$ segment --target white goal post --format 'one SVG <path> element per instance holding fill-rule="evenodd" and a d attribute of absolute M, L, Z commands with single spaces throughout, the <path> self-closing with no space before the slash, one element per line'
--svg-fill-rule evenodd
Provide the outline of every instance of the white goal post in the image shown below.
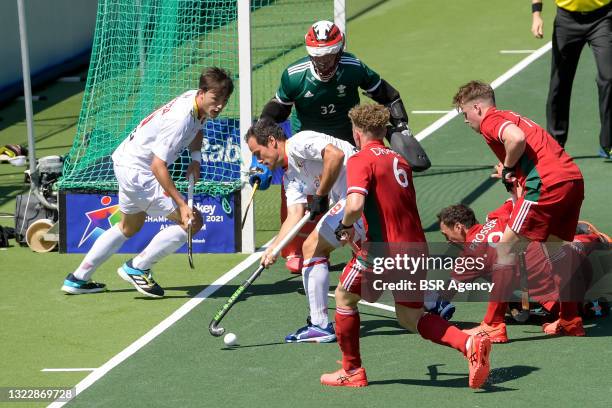
<path fill-rule="evenodd" d="M 237 5 L 238 24 L 239 78 L 240 107 L 239 111 L 240 119 L 241 150 L 242 166 L 241 173 L 245 176 L 248 172 L 252 156 L 244 140 L 244 135 L 258 112 L 253 112 L 252 83 L 252 76 L 253 68 L 251 50 L 251 0 L 238 0 Z M 241 233 L 242 253 L 253 253 L 255 249 L 255 201 L 247 216 Z M 346 29 L 345 0 L 333 0 L 333 20 L 344 33 Z M 252 190 L 247 180 L 243 180 L 243 187 L 241 191 L 241 210 L 239 220 L 243 219 Z M 280 82 L 280 71 L 278 79 Z"/>

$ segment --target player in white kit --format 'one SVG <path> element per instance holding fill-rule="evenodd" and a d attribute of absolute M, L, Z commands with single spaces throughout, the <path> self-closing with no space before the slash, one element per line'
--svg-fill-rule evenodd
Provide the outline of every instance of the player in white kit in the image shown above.
<path fill-rule="evenodd" d="M 163 216 L 177 224 L 160 231 L 142 252 L 118 269 L 119 275 L 134 286 L 141 294 L 156 298 L 163 297 L 164 291 L 154 280 L 151 273 L 151 266 L 164 257 L 174 252 L 187 241 L 187 223 L 191 220 L 194 233 L 202 228 L 202 218 L 198 211 L 190 209 L 181 193 L 177 189 L 167 169 L 179 156 L 185 148 L 189 148 L 192 160 L 187 169 L 187 177 L 192 174 L 195 180 L 199 180 L 204 121 L 210 118 L 216 118 L 224 108 L 233 90 L 233 82 L 228 72 L 216 67 L 204 69 L 200 77 L 198 89 L 185 92 L 144 118 L 140 123 L 117 148 L 112 155 L 114 171 L 119 187 L 118 195 L 121 221 L 104 232 L 95 242 L 77 269 L 67 276 L 61 289 L 69 294 L 81 294 L 105 291 L 106 285 L 91 280 L 91 276 L 98 267 L 121 247 L 123 243 L 142 228 L 147 215 L 154 217 Z"/>
<path fill-rule="evenodd" d="M 356 152 L 355 147 L 345 141 L 314 131 L 302 131 L 287 139 L 281 128 L 270 119 L 260 119 L 246 134 L 245 139 L 251 151 L 260 163 L 272 170 L 278 167 L 285 168 L 284 182 L 288 214 L 274 242 L 267 248 L 262 257 L 261 264 L 268 267 L 277 260 L 271 255 L 274 248 L 299 221 L 309 208 L 312 220 L 319 214 L 325 214 L 303 244 L 304 261 L 302 271 L 303 282 L 309 305 L 310 314 L 307 325 L 286 336 L 285 342 L 330 342 L 336 339 L 334 328 L 328 319 L 327 304 L 329 285 L 328 257 L 331 252 L 340 245 L 333 232 L 343 216 L 347 186 L 346 181 L 346 160 Z M 357 241 L 365 236 L 362 223 L 355 223 Z M 312 202 L 308 205 L 307 198 L 308 194 L 313 196 Z"/>

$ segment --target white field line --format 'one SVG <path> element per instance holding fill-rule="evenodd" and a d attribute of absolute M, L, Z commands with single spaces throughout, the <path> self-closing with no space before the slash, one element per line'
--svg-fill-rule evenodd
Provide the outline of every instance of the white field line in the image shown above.
<path fill-rule="evenodd" d="M 496 89 L 510 78 L 517 74 L 529 65 L 535 61 L 551 49 L 553 43 L 549 42 L 522 60 L 491 83 L 492 88 Z M 415 137 L 417 140 L 421 141 L 439 129 L 459 114 L 456 110 L 452 110 L 418 133 Z"/>
<path fill-rule="evenodd" d="M 363 305 L 388 311 L 395 313 L 395 308 L 392 306 L 386 305 L 381 303 L 373 302 L 374 303 L 363 301 L 365 300 L 361 300 L 357 303 Z M 328 293 L 328 297 L 334 298 L 336 296 L 332 293 Z"/>
<path fill-rule="evenodd" d="M 499 53 L 502 54 L 530 54 L 537 51 L 538 50 L 500 50 Z"/>
<path fill-rule="evenodd" d="M 374 303 L 363 301 L 365 300 L 360 300 L 358 303 L 363 305 L 372 307 L 377 308 L 395 313 L 395 307 L 393 306 L 386 305 L 381 303 L 373 302 Z"/>
<path fill-rule="evenodd" d="M 552 42 L 549 42 L 522 60 L 514 66 L 491 83 L 491 86 L 495 89 L 497 88 L 524 69 L 529 65 L 538 59 L 552 48 Z"/>
<path fill-rule="evenodd" d="M 40 370 L 42 372 L 81 372 L 94 371 L 98 368 L 45 368 Z"/>
<path fill-rule="evenodd" d="M 191 299 L 152 329 L 140 338 L 95 370 L 75 386 L 75 397 L 82 392 L 119 364 L 135 353 L 183 317 L 189 312 L 249 266 L 254 263 L 261 253 L 260 249 L 226 273 Z M 549 42 L 534 53 L 524 59 L 490 84 L 494 89 L 522 70 L 541 56 L 551 48 L 551 43 Z M 448 122 L 459 113 L 455 110 L 449 112 L 415 136 L 420 142 Z M 386 310 L 395 309 L 390 306 L 379 304 L 367 303 L 363 304 Z M 51 408 L 58 408 L 64 406 L 67 401 L 56 401 L 47 406 Z"/>
<path fill-rule="evenodd" d="M 223 275 L 187 302 L 165 319 L 141 337 L 101 366 L 97 368 L 75 386 L 75 397 L 81 393 L 106 374 L 111 370 L 131 356 L 162 333 L 231 280 L 256 261 L 260 257 L 262 248 L 241 262 Z M 47 407 L 56 408 L 64 406 L 68 401 L 60 401 L 56 400 Z M 264 247 L 272 243 L 271 239 Z"/>

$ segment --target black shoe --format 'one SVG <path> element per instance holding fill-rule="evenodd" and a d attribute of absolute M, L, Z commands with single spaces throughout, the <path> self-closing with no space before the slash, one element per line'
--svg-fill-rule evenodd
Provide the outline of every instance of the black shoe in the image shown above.
<path fill-rule="evenodd" d="M 107 290 L 106 285 L 102 283 L 98 283 L 92 280 L 88 281 L 80 280 L 75 277 L 71 272 L 65 279 L 61 290 L 69 294 L 82 294 L 97 293 L 102 292 Z"/>
<path fill-rule="evenodd" d="M 155 298 L 160 298 L 164 296 L 164 290 L 154 280 L 150 269 L 146 270 L 136 269 L 132 264 L 132 260 L 129 260 L 121 267 L 117 271 L 120 277 L 134 286 L 138 291 L 144 295 Z"/>

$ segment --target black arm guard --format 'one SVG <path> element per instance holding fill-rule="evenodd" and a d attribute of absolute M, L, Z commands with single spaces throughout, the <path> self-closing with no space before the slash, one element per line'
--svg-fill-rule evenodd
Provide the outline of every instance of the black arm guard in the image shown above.
<path fill-rule="evenodd" d="M 268 118 L 278 123 L 284 122 L 289 116 L 291 112 L 291 105 L 285 105 L 278 102 L 276 98 L 272 98 L 264 107 L 260 116 L 260 118 Z"/>
<path fill-rule="evenodd" d="M 408 116 L 402 101 L 399 97 L 397 99 L 388 104 L 387 106 L 390 112 L 390 121 L 394 127 L 398 128 L 403 126 L 407 127 L 408 123 Z"/>
<path fill-rule="evenodd" d="M 369 97 L 379 104 L 386 105 L 400 98 L 399 92 L 383 79 L 381 79 L 381 84 L 370 93 L 364 93 Z"/>
<path fill-rule="evenodd" d="M 420 144 L 414 137 L 408 125 L 408 116 L 400 96 L 399 92 L 383 79 L 381 79 L 381 83 L 374 91 L 365 94 L 378 103 L 385 105 L 390 110 L 390 121 L 393 126 L 387 134 L 387 138 L 392 149 L 404 157 L 408 163 L 415 172 L 420 172 L 428 169 L 431 165 L 429 158 Z"/>
<path fill-rule="evenodd" d="M 426 170 L 431 167 L 431 162 L 423 148 L 413 135 L 408 124 L 408 115 L 398 92 L 397 97 L 386 105 L 390 112 L 390 121 L 392 125 L 387 135 L 391 148 L 405 158 L 408 163 L 415 172 L 421 172 Z"/>
<path fill-rule="evenodd" d="M 365 94 L 378 103 L 384 105 L 389 109 L 391 116 L 390 120 L 393 126 L 397 128 L 402 122 L 405 126 L 402 128 L 406 128 L 408 123 L 408 116 L 400 96 L 399 92 L 383 79 L 381 79 L 381 84 L 371 93 L 367 93 Z"/>

